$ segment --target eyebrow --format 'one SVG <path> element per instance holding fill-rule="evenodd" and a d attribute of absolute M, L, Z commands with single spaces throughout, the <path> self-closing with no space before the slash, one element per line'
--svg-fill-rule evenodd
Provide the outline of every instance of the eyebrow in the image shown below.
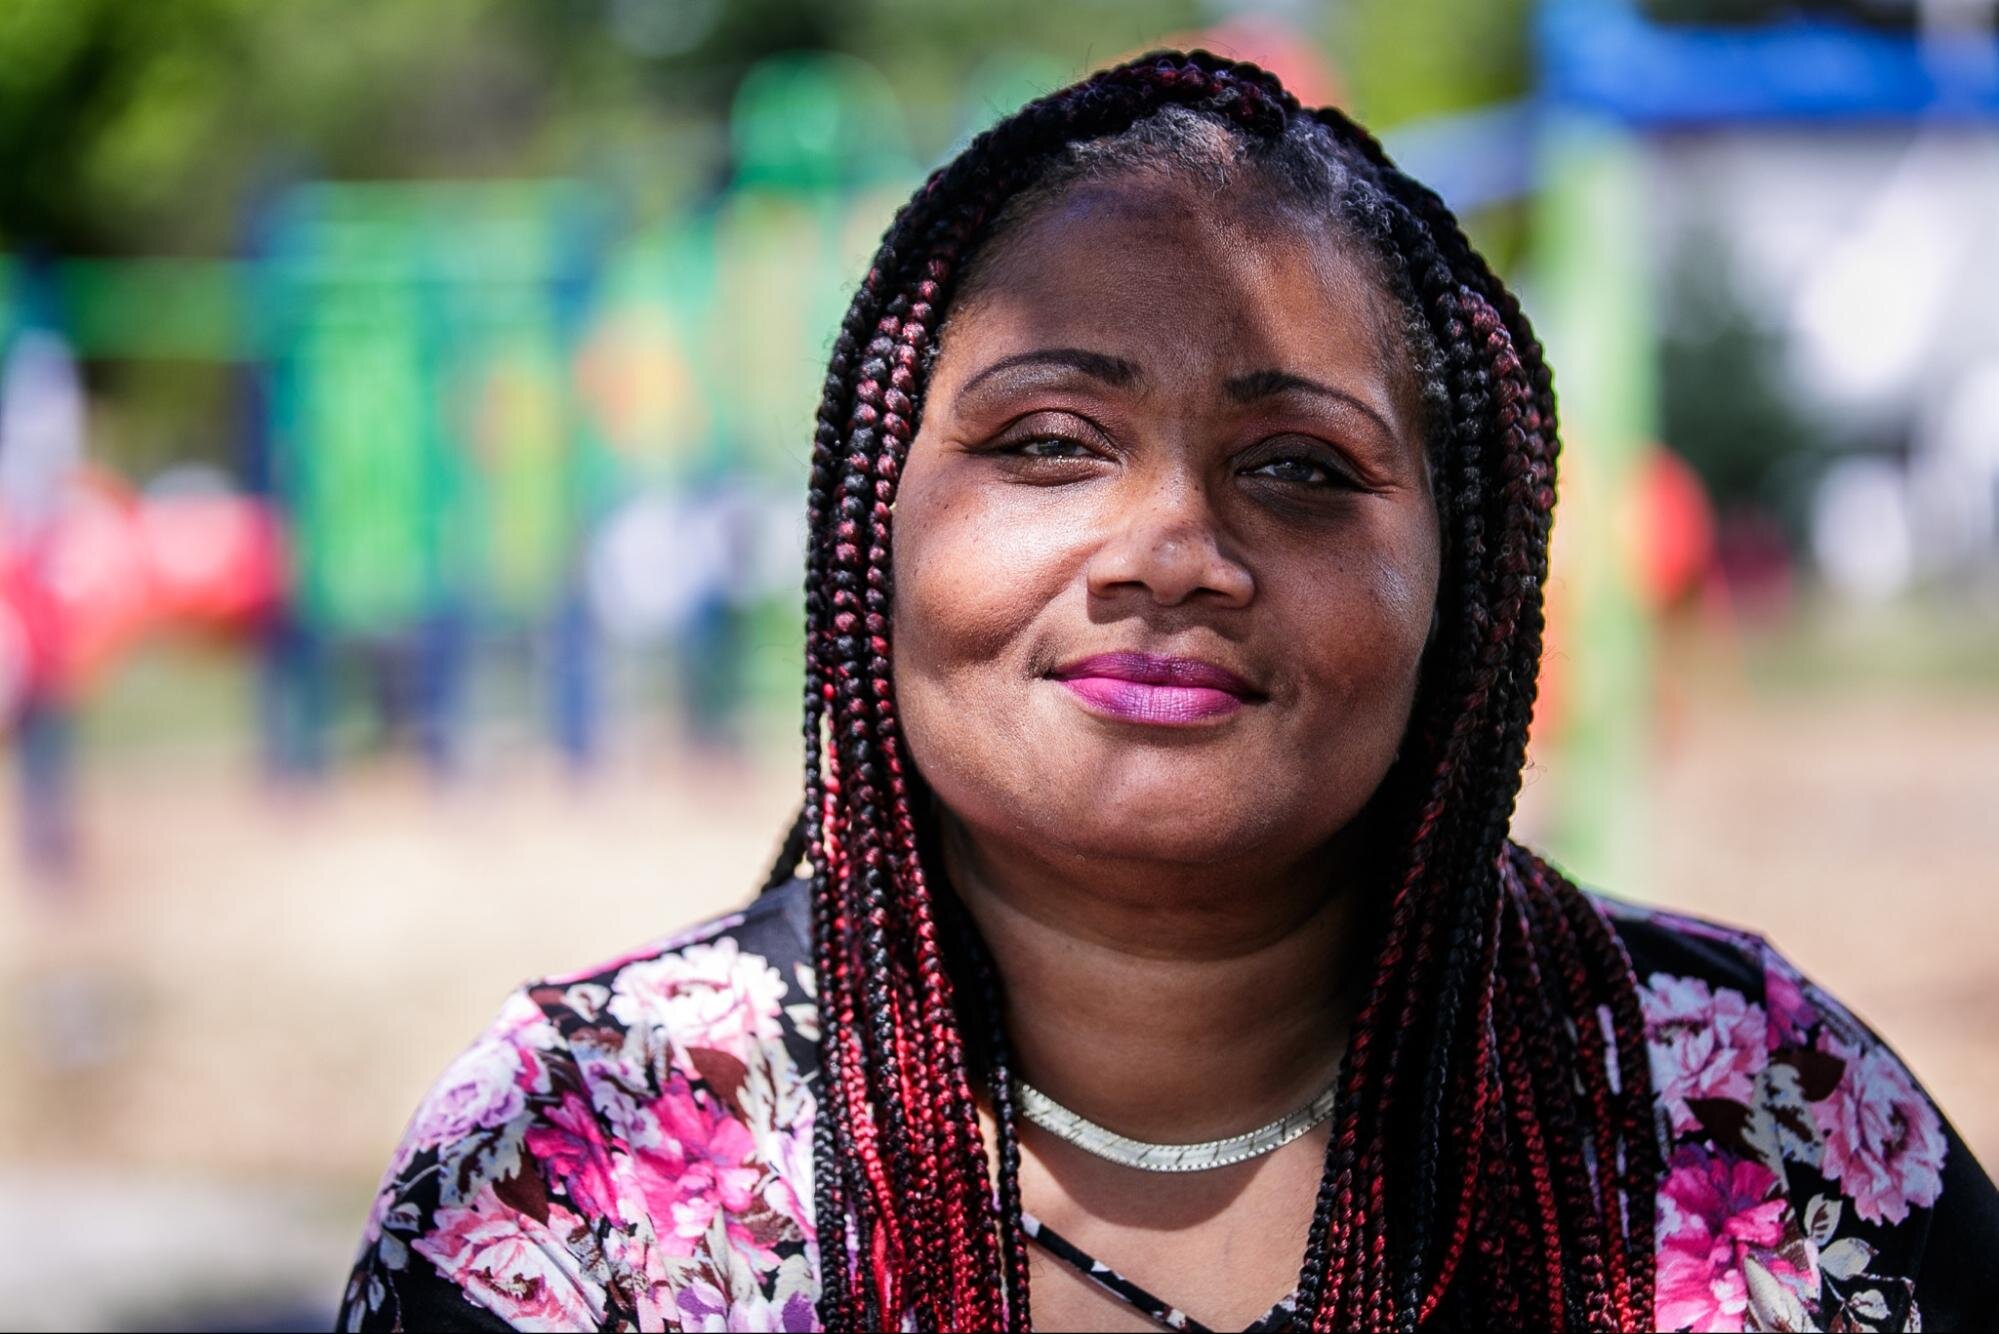
<path fill-rule="evenodd" d="M 1044 365 L 1068 368 L 1116 387 L 1128 387 L 1144 377 L 1136 363 L 1118 357 L 1077 348 L 1060 347 L 1029 351 L 1004 358 L 986 367 L 968 380 L 960 392 L 969 392 L 985 381 L 1008 370 L 1030 365 Z"/>
<path fill-rule="evenodd" d="M 1071 347 L 1032 350 L 1000 359 L 973 375 L 959 392 L 967 394 L 984 382 L 1007 371 L 1037 364 L 1071 369 L 1115 387 L 1128 387 L 1146 378 L 1138 364 L 1117 356 Z M 1369 418 L 1392 439 L 1399 435 L 1375 408 L 1351 393 L 1288 371 L 1263 369 L 1231 377 L 1224 382 L 1224 391 L 1234 402 L 1245 403 L 1290 392 L 1305 392 L 1345 403 Z"/>
<path fill-rule="evenodd" d="M 1224 390 L 1235 402 L 1244 403 L 1289 392 L 1304 392 L 1333 399 L 1347 404 L 1370 418 L 1391 438 L 1397 438 L 1398 434 L 1377 410 L 1358 397 L 1348 392 L 1290 372 L 1271 369 L 1264 369 L 1229 378 L 1224 383 Z"/>

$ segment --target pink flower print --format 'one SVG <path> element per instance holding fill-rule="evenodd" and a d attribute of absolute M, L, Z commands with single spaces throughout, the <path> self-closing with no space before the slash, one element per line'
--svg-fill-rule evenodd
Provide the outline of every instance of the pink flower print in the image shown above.
<path fill-rule="evenodd" d="M 809 1331 L 818 1328 L 813 1285 L 804 1256 L 791 1256 L 779 1267 L 768 1289 L 755 1269 L 744 1262 L 744 1257 L 724 1246 L 713 1267 L 704 1273 L 694 1273 L 678 1294 L 676 1317 L 682 1330 L 720 1333 Z"/>
<path fill-rule="evenodd" d="M 682 1329 L 723 1334 L 769 1331 L 773 1332 L 810 1331 L 818 1327 L 814 1301 L 809 1291 L 797 1291 L 776 1300 L 753 1290 L 734 1303 L 713 1283 L 698 1276 L 678 1295 L 676 1315 Z"/>
<path fill-rule="evenodd" d="M 1666 1330 L 1741 1331 L 1752 1302 L 1747 1267 L 1756 1265 L 1801 1302 L 1816 1299 L 1819 1279 L 1814 1267 L 1801 1267 L 1776 1250 L 1785 1240 L 1785 1204 L 1776 1175 L 1760 1162 L 1742 1161 L 1690 1144 L 1675 1153 L 1659 1195 L 1659 1230 L 1655 1319 Z"/>
<path fill-rule="evenodd" d="M 595 1108 L 615 1138 L 635 1146 L 656 1143 L 658 1130 L 642 1099 L 646 1097 L 650 1073 L 649 1056 L 640 1035 L 627 1034 L 622 1041 L 613 1042 L 608 1032 L 586 1030 L 571 1037 L 568 1052 Z"/>
<path fill-rule="evenodd" d="M 525 991 L 516 990 L 507 996 L 486 1035 L 490 1039 L 510 1041 L 516 1045 L 552 1045 L 560 1039 L 541 1006 Z"/>
<path fill-rule="evenodd" d="M 510 1041 L 488 1037 L 462 1053 L 436 1082 L 411 1122 L 398 1163 L 398 1171 L 419 1151 L 454 1143 L 474 1133 L 504 1124 L 522 1115 L 527 1105 L 521 1077 L 526 1069 L 518 1048 Z"/>
<path fill-rule="evenodd" d="M 708 1048 L 725 1052 L 749 1066 L 757 1044 L 782 1040 L 782 1002 L 787 988 L 779 972 L 760 956 L 742 953 L 732 936 L 714 943 L 689 945 L 684 950 L 627 966 L 615 979 L 608 1012 L 635 1034 L 661 1031 L 677 1050 Z"/>
<path fill-rule="evenodd" d="M 588 1241 L 588 1227 L 573 1214 L 552 1204 L 546 1224 L 507 1206 L 486 1185 L 463 1207 L 444 1207 L 436 1213 L 436 1229 L 415 1241 L 412 1247 L 432 1263 L 440 1274 L 515 1328 L 527 1331 L 588 1330 L 600 1327 L 605 1313 L 605 1291 L 570 1250 L 565 1239 L 580 1235 Z"/>
<path fill-rule="evenodd" d="M 1833 1094 L 1808 1106 L 1825 1140 L 1822 1172 L 1853 1202 L 1859 1218 L 1872 1222 L 1901 1223 L 1912 1206 L 1929 1207 L 1939 1198 L 1946 1143 L 1938 1115 L 1902 1065 L 1883 1045 L 1870 1042 L 1856 1048 L 1828 1034 L 1820 1036 L 1820 1049 L 1844 1060 L 1845 1070 Z"/>
<path fill-rule="evenodd" d="M 1688 1104 L 1692 1099 L 1723 1098 L 1747 1103 L 1752 1100 L 1755 1076 L 1768 1061 L 1766 1016 L 1762 1008 L 1730 988 L 1711 989 L 1704 980 L 1655 973 L 1640 989 L 1653 1082 L 1670 1115 L 1675 1134 L 1682 1134 L 1700 1124 Z"/>
<path fill-rule="evenodd" d="M 635 1150 L 634 1159 L 638 1184 L 664 1253 L 675 1256 L 691 1255 L 719 1211 L 738 1219 L 751 1207 L 764 1171 L 754 1163 L 754 1141 L 748 1129 L 726 1110 L 698 1099 L 684 1078 L 676 1076 L 650 1108 L 660 1127 L 660 1143 Z M 732 1222 L 728 1232 L 731 1243 L 759 1250 L 748 1228 Z"/>
<path fill-rule="evenodd" d="M 630 1210 L 624 1209 L 618 1185 L 618 1172 L 590 1106 L 573 1092 L 565 1093 L 561 1104 L 543 1112 L 544 1124 L 529 1128 L 524 1137 L 529 1152 L 541 1162 L 546 1178 L 560 1182 L 584 1217 L 592 1221 L 607 1218 L 623 1222 L 634 1221 Z"/>
<path fill-rule="evenodd" d="M 1817 1019 L 1816 1009 L 1805 997 L 1803 979 L 1789 963 L 1772 951 L 1765 950 L 1765 1003 L 1768 1019 L 1768 1045 L 1770 1049 L 1800 1042 Z"/>
<path fill-rule="evenodd" d="M 773 1212 L 794 1224 L 806 1239 L 817 1240 L 809 1203 L 813 1193 L 813 1164 L 812 1145 L 814 1118 L 809 1113 L 801 1122 L 787 1129 L 776 1129 L 764 1139 L 764 1156 L 773 1170 L 763 1190 L 763 1198 Z"/>
<path fill-rule="evenodd" d="M 638 1328 L 644 1330 L 660 1330 L 674 1327 L 674 1283 L 652 1242 L 650 1230 L 613 1228 L 606 1233 L 603 1241 L 605 1262 L 613 1289 L 624 1294 L 636 1312 Z M 681 1266 L 691 1266 L 697 1262 L 681 1261 Z"/>
<path fill-rule="evenodd" d="M 525 991 L 516 991 L 507 998 L 495 1022 L 484 1037 L 487 1042 L 503 1042 L 511 1047 L 520 1066 L 515 1080 L 526 1093 L 547 1093 L 552 1085 L 544 1053 L 561 1045 L 561 1037 L 540 1006 Z"/>

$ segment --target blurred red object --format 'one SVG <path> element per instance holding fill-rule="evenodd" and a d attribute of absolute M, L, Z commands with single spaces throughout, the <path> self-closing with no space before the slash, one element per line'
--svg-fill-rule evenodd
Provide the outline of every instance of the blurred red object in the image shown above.
<path fill-rule="evenodd" d="M 18 603 L 14 586 L 6 570 L 0 568 L 0 728 L 4 728 L 26 702 L 32 679 L 33 665 L 26 608 Z"/>
<path fill-rule="evenodd" d="M 1683 458 L 1663 446 L 1654 446 L 1640 463 L 1636 485 L 1641 537 L 1635 554 L 1639 589 L 1648 607 L 1657 612 L 1690 599 L 1703 585 L 1716 556 L 1716 529 L 1714 508 L 1698 475 Z"/>
<path fill-rule="evenodd" d="M 284 582 L 283 542 L 279 522 L 268 506 L 229 491 L 138 497 L 120 477 L 87 468 L 69 480 L 53 518 L 33 541 L 23 541 L 0 513 L 0 719 L 13 714 L 31 696 L 60 701 L 76 697 L 147 631 L 163 625 L 233 633 L 253 628 L 279 604 Z"/>
<path fill-rule="evenodd" d="M 0 521 L 0 597 L 25 644 L 25 667 L 16 694 L 66 699 L 82 688 L 143 631 L 151 615 L 150 581 L 138 532 L 135 501 L 128 486 L 115 476 L 87 469 L 76 474 L 65 489 L 53 519 L 31 543 L 8 542 L 4 521 Z"/>
<path fill-rule="evenodd" d="M 179 625 L 222 632 L 237 632 L 257 627 L 280 602 L 286 578 L 281 524 L 270 506 L 238 494 L 223 492 L 148 496 L 139 503 L 138 524 L 157 618 Z"/>

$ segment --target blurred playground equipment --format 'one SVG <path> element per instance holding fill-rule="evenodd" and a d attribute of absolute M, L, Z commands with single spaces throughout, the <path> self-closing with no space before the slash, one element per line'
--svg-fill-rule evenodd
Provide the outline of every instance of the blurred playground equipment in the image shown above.
<path fill-rule="evenodd" d="M 281 775 L 321 770 L 340 690 L 358 668 L 374 706 L 442 771 L 459 760 L 484 676 L 509 660 L 526 665 L 548 737 L 576 764 L 588 763 L 603 726 L 606 649 L 671 650 L 696 739 L 727 740 L 746 701 L 787 697 L 798 647 L 794 598 L 803 547 L 799 495 L 826 338 L 889 210 L 915 179 L 892 94 L 873 69 L 852 58 L 821 54 L 769 60 L 744 81 L 733 106 L 734 177 L 700 206 L 660 228 L 619 234 L 613 202 L 578 182 L 298 185 L 264 212 L 248 255 L 231 261 L 55 261 L 0 269 L 6 373 L 0 439 L 0 719 L 11 721 L 22 760 L 26 835 L 34 859 L 57 865 L 67 856 L 65 717 L 100 673 L 148 632 L 233 635 L 262 655 L 266 758 Z M 88 463 L 77 357 L 215 358 L 234 367 L 244 401 L 234 472 L 171 470 L 140 494 Z"/>
<path fill-rule="evenodd" d="M 588 180 L 297 182 L 256 209 L 239 254 L 215 259 L 16 257 L 0 267 L 0 708 L 18 758 L 30 859 L 60 867 L 75 845 L 67 811 L 70 716 L 119 657 L 150 635 L 200 633 L 239 643 L 261 661 L 260 728 L 272 772 L 308 776 L 334 763 L 342 720 L 358 713 L 450 774 L 495 719 L 529 719 L 571 766 L 588 767 L 633 701 L 671 699 L 685 739 L 722 749 L 794 707 L 801 494 L 819 375 L 844 300 L 891 209 L 919 177 L 902 107 L 886 78 L 858 57 L 821 51 L 766 58 L 741 81 L 729 113 L 729 174 L 668 217 L 639 224 L 618 192 Z M 1508 216 L 1523 233 L 1528 295 L 1562 377 L 1566 493 L 1551 601 L 1554 646 L 1535 738 L 1564 756 L 1547 836 L 1571 863 L 1613 882 L 1630 854 L 1653 703 L 1651 628 L 1663 606 L 1723 585 L 1787 586 L 1793 549 L 1814 551 L 1826 580 L 1859 596 L 1992 569 L 1999 538 L 1999 438 L 1990 426 L 1999 344 L 1992 325 L 1937 338 L 1951 311 L 1999 300 L 1999 258 L 1961 236 L 1900 287 L 1908 219 L 1946 212 L 1973 232 L 1999 218 L 1999 42 L 1921 10 L 1877 27 L 1825 8 L 1547 0 L 1537 10 L 1538 79 L 1527 100 L 1400 127 L 1389 146 L 1468 218 Z M 1676 362 L 1675 322 L 1698 321 L 1697 285 L 1666 263 L 1720 227 L 1727 243 L 1700 258 L 1785 327 L 1745 334 L 1783 338 L 1806 386 L 1843 415 L 1808 427 L 1833 447 L 1766 459 L 1783 433 L 1688 407 L 1715 368 Z M 79 362 L 202 360 L 226 367 L 236 394 L 227 465 L 120 479 L 91 455 Z M 1262 57 L 1302 88 L 1337 89 L 1310 40 L 1280 23 L 1234 18 L 1197 39 Z M 963 90 L 962 127 L 1064 76 L 1024 56 Z M 1802 503 L 1772 498 L 1771 469 L 1810 473 Z M 1856 183 L 1855 163 L 1892 170 L 1884 189 Z M 1742 355 L 1724 371 L 1779 374 Z M 1806 229 L 1801 204 L 1831 219 Z"/>

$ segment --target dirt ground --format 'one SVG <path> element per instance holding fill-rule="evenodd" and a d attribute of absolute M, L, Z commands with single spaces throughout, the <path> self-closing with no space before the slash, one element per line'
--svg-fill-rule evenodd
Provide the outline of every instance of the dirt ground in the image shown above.
<path fill-rule="evenodd" d="M 757 766 L 632 761 L 580 783 L 530 764 L 443 790 L 415 771 L 376 762 L 310 793 L 265 790 L 239 758 L 160 755 L 90 772 L 84 797 L 89 856 L 80 879 L 59 891 L 0 861 L 0 1294 L 0 1323 L 33 1327 L 325 1326 L 378 1169 L 420 1093 L 519 979 L 600 959 L 745 898 L 768 860 L 796 782 L 784 755 Z M 1902 692 L 1768 698 L 1718 692 L 1677 708 L 1654 770 L 1647 869 L 1628 893 L 1760 930 L 1891 1039 L 1987 1163 L 1999 1163 L 1999 912 L 1999 700 Z"/>
<path fill-rule="evenodd" d="M 1823 699 L 1697 710 L 1657 776 L 1651 897 L 1682 910 L 1750 927 L 1764 936 L 1883 1035 L 1917 1074 L 1987 1168 L 1999 1168 L 1999 828 L 1999 708 L 1965 701 L 1846 700 L 1828 714 Z"/>

